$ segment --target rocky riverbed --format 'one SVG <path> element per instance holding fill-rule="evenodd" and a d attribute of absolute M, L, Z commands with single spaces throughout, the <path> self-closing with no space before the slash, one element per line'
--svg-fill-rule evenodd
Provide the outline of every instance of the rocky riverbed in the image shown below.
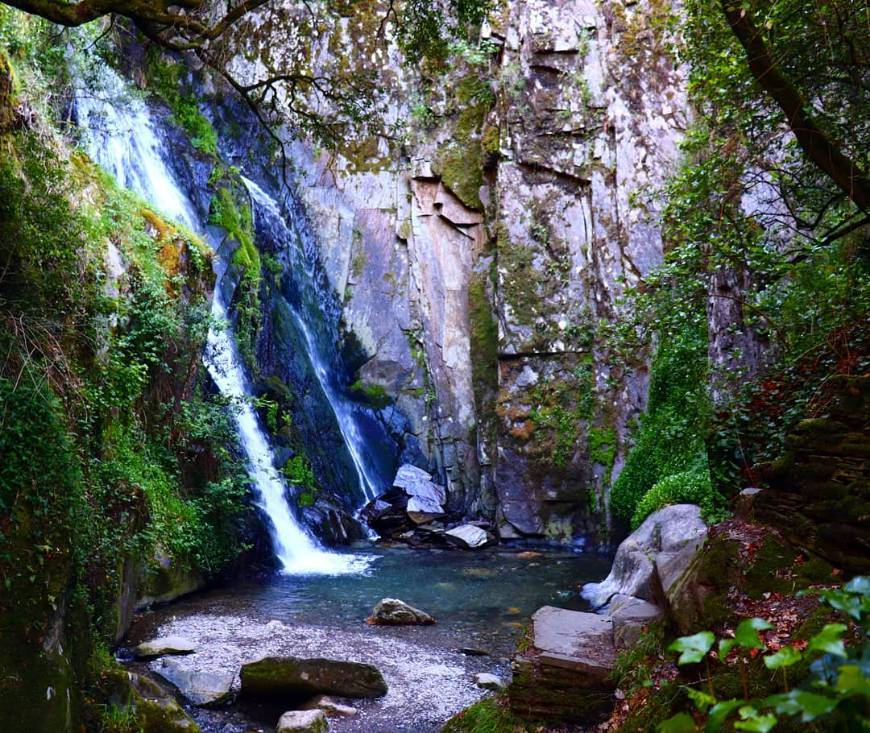
<path fill-rule="evenodd" d="M 330 731 L 354 733 L 434 732 L 455 713 L 492 692 L 476 685 L 475 676 L 483 672 L 510 679 L 509 657 L 535 609 L 546 602 L 580 609 L 586 607 L 578 592 L 581 581 L 605 575 L 606 560 L 572 553 L 523 548 L 506 551 L 502 548 L 474 553 L 451 551 L 378 551 L 368 573 L 349 577 L 286 577 L 259 584 L 243 584 L 192 596 L 137 618 L 126 643 L 130 646 L 154 637 L 179 637 L 192 643 L 194 653 L 132 662 L 132 669 L 191 688 L 181 700 L 206 733 L 244 733 L 250 730 L 272 731 L 280 714 L 294 706 L 281 702 L 249 700 L 239 696 L 241 665 L 268 656 L 320 657 L 369 663 L 379 668 L 389 688 L 385 697 L 338 701 L 357 709 L 357 715 L 330 717 Z M 434 615 L 438 623 L 425 626 L 376 626 L 364 622 L 379 599 L 397 596 Z M 226 687 L 233 702 L 205 708 L 191 703 L 209 686 Z"/>

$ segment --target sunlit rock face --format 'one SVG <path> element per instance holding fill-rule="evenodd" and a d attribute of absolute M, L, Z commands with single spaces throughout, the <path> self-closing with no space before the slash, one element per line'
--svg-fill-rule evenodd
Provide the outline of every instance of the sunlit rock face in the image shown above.
<path fill-rule="evenodd" d="M 618 319 L 618 300 L 626 284 L 635 282 L 662 259 L 657 192 L 677 162 L 679 140 L 689 120 L 684 74 L 666 49 L 667 0 L 595 2 L 588 0 L 510 0 L 484 26 L 481 34 L 490 51 L 483 62 L 458 55 L 443 67 L 405 65 L 395 47 L 379 45 L 373 33 L 385 9 L 376 3 L 355 4 L 345 17 L 303 28 L 291 5 L 271 6 L 249 19 L 229 42 L 238 72 L 251 78 L 301 62 L 349 76 L 372 70 L 379 75 L 378 96 L 390 135 L 355 139 L 334 157 L 301 140 L 291 146 L 296 179 L 332 286 L 341 299 L 343 323 L 368 356 L 356 375 L 361 385 L 383 390 L 393 402 L 380 413 L 410 461 L 424 466 L 447 486 L 449 510 L 493 517 L 503 536 L 534 535 L 569 540 L 585 533 L 603 538 L 607 491 L 622 463 L 629 424 L 646 402 L 646 353 L 630 364 L 611 358 L 600 326 Z"/>

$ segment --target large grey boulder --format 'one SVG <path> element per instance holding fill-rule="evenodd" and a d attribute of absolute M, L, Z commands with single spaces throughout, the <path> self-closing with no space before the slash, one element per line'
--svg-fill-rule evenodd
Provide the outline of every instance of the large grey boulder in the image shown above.
<path fill-rule="evenodd" d="M 297 711 L 290 711 L 283 713 L 278 722 L 276 729 L 276 733 L 326 733 L 329 729 L 329 725 L 323 711 L 319 710 L 299 710 Z"/>
<path fill-rule="evenodd" d="M 444 532 L 446 536 L 457 539 L 461 546 L 470 549 L 476 549 L 485 546 L 491 539 L 488 533 L 481 528 L 471 524 L 464 524 Z"/>
<path fill-rule="evenodd" d="M 371 625 L 430 625 L 435 623 L 435 619 L 427 613 L 411 606 L 400 599 L 384 598 L 377 604 L 368 620 Z"/>
<path fill-rule="evenodd" d="M 241 669 L 241 691 L 243 695 L 259 697 L 309 697 L 320 694 L 327 694 L 352 698 L 375 698 L 386 694 L 387 686 L 379 670 L 370 664 L 321 658 L 269 657 L 243 665 Z"/>
<path fill-rule="evenodd" d="M 650 515 L 639 528 L 621 543 L 617 551 L 610 574 L 600 583 L 585 584 L 582 594 L 596 609 L 604 606 L 616 594 L 635 597 L 653 603 L 659 600 L 661 595 L 660 586 L 673 582 L 688 565 L 706 538 L 707 528 L 701 517 L 700 508 L 690 504 L 680 504 L 666 507 Z"/>
<path fill-rule="evenodd" d="M 219 705 L 228 701 L 232 694 L 232 687 L 235 677 L 235 671 L 209 671 L 186 668 L 178 659 L 165 658 L 151 665 L 151 669 L 161 677 L 175 686 L 184 698 L 194 705 L 204 707 Z"/>
<path fill-rule="evenodd" d="M 194 653 L 196 648 L 193 642 L 180 636 L 168 636 L 154 639 L 140 643 L 134 650 L 134 655 L 139 659 L 151 659 L 166 655 L 184 655 Z"/>

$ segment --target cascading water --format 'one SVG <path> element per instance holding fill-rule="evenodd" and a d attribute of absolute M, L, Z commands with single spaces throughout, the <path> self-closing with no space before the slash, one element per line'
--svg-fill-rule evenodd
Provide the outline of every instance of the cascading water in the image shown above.
<path fill-rule="evenodd" d="M 227 270 L 227 264 L 221 257 L 215 257 L 216 282 L 211 313 L 214 324 L 209 330 L 204 362 L 221 393 L 234 405 L 233 413 L 259 504 L 270 520 L 273 545 L 286 574 L 334 574 L 358 572 L 368 566 L 369 558 L 325 552 L 296 521 L 286 500 L 286 485 L 275 468 L 272 449 L 251 405 L 248 383 L 236 350 L 220 283 Z M 186 225 L 193 231 L 203 233 L 203 227 L 189 196 L 184 193 L 166 162 L 167 152 L 148 107 L 140 98 L 131 98 L 119 76 L 109 69 L 105 70 L 105 87 L 109 94 L 109 98 L 98 98 L 80 89 L 76 96 L 76 109 L 88 153 L 122 185 L 134 191 L 162 213 Z"/>
<path fill-rule="evenodd" d="M 312 333 L 298 309 L 291 308 L 292 317 L 305 342 L 309 358 L 319 385 L 333 413 L 355 468 L 361 492 L 367 499 L 373 499 L 380 490 L 381 482 L 375 470 L 371 467 L 366 459 L 365 444 L 355 415 L 359 409 L 348 401 L 336 389 L 324 358 Z M 286 242 L 291 239 L 290 229 L 276 201 L 255 182 L 243 177 L 254 204 L 254 216 L 267 214 L 281 232 L 279 237 Z"/>

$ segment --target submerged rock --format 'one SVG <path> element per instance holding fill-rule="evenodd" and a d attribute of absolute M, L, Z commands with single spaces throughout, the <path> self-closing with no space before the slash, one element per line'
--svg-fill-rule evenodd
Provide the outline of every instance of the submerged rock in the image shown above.
<path fill-rule="evenodd" d="M 377 604 L 368 620 L 369 624 L 378 625 L 430 625 L 436 623 L 435 619 L 427 613 L 411 606 L 400 599 L 384 598 Z"/>
<path fill-rule="evenodd" d="M 573 611 L 544 606 L 533 615 L 532 648 L 517 656 L 513 663 L 513 679 L 508 688 L 509 705 L 515 714 L 532 719 L 570 721 L 591 721 L 610 707 L 614 688 L 611 673 L 615 665 L 617 655 L 613 640 L 613 625 L 611 619 L 598 614 Z"/>
<path fill-rule="evenodd" d="M 157 674 L 175 686 L 186 700 L 195 705 L 204 707 L 221 704 L 228 701 L 231 696 L 231 690 L 235 675 L 235 671 L 219 672 L 191 669 L 185 669 L 179 660 L 168 658 L 152 665 L 152 670 Z"/>
<path fill-rule="evenodd" d="M 700 515 L 700 508 L 690 504 L 681 504 L 666 507 L 650 515 L 639 528 L 621 543 L 615 556 L 611 572 L 603 582 L 586 584 L 581 594 L 596 608 L 604 606 L 615 594 L 631 596 L 652 602 L 660 601 L 659 585 L 672 584 L 686 568 L 703 543 L 707 533 L 707 528 Z"/>
<path fill-rule="evenodd" d="M 464 524 L 449 530 L 444 533 L 449 537 L 455 538 L 463 546 L 470 549 L 475 549 L 483 547 L 490 542 L 491 538 L 487 532 L 481 528 L 471 524 Z"/>
<path fill-rule="evenodd" d="M 321 658 L 267 657 L 258 661 L 243 665 L 241 669 L 241 691 L 243 695 L 266 697 L 290 697 L 305 698 L 320 694 L 332 694 L 340 697 L 359 698 L 375 698 L 386 694 L 387 686 L 380 671 L 370 664 Z"/>
<path fill-rule="evenodd" d="M 196 649 L 195 645 L 189 640 L 179 636 L 157 638 L 139 644 L 134 650 L 135 657 L 139 659 L 151 659 L 166 655 L 184 655 L 194 653 Z"/>
<path fill-rule="evenodd" d="M 505 683 L 496 675 L 489 673 L 477 673 L 474 678 L 475 683 L 479 688 L 496 691 L 499 691 L 505 687 Z"/>
<path fill-rule="evenodd" d="M 328 722 L 322 710 L 300 710 L 298 711 L 290 711 L 283 713 L 278 722 L 276 729 L 276 733 L 326 733 L 329 728 Z"/>

